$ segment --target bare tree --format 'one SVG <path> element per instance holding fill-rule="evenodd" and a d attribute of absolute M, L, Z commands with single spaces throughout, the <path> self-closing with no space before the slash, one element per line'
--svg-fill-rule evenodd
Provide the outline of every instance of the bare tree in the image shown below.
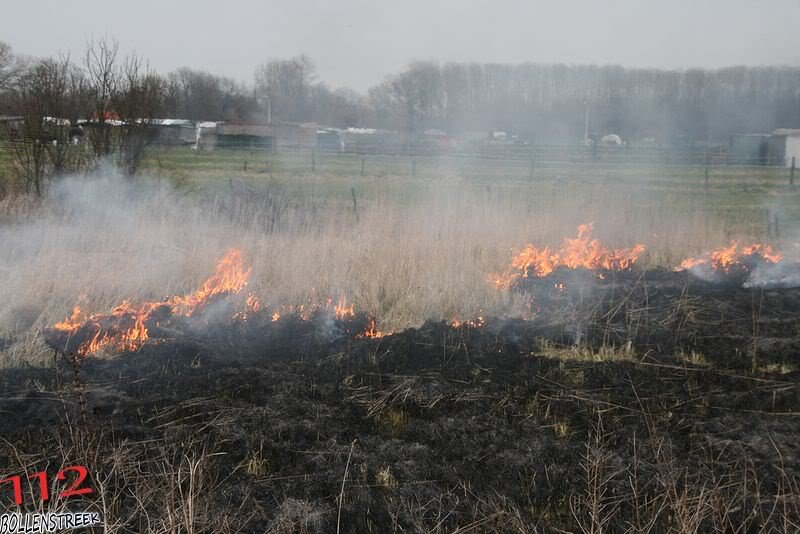
<path fill-rule="evenodd" d="M 0 91 L 7 89 L 11 82 L 18 73 L 18 61 L 14 54 L 11 46 L 4 42 L 0 41 Z"/>
<path fill-rule="evenodd" d="M 164 81 L 156 74 L 134 53 L 123 60 L 119 59 L 119 47 L 116 41 L 106 38 L 90 42 L 84 60 L 86 75 L 85 106 L 89 120 L 87 124 L 88 139 L 97 159 L 113 159 L 126 174 L 132 175 L 137 172 L 152 141 L 153 127 L 152 121 L 162 109 L 164 92 Z"/>
<path fill-rule="evenodd" d="M 165 84 L 165 109 L 173 116 L 193 120 L 246 120 L 257 114 L 258 107 L 252 90 L 229 78 L 190 68 L 181 68 L 168 75 Z"/>
<path fill-rule="evenodd" d="M 13 175 L 23 183 L 26 190 L 40 196 L 44 193 L 47 181 L 52 177 L 75 171 L 83 162 L 80 148 L 72 142 L 73 128 L 78 109 L 78 96 L 80 84 L 80 75 L 66 56 L 58 59 L 48 59 L 40 61 L 17 78 L 11 90 L 12 105 L 20 117 L 17 127 L 7 129 L 12 155 L 9 165 Z"/>
<path fill-rule="evenodd" d="M 85 99 L 85 106 L 88 120 L 87 127 L 87 138 L 97 158 L 104 158 L 110 156 L 114 147 L 112 135 L 112 127 L 113 121 L 119 118 L 113 109 L 112 100 L 117 90 L 119 71 L 117 64 L 117 59 L 119 46 L 117 42 L 107 38 L 89 42 L 84 59 L 84 66 L 86 74 Z"/>
<path fill-rule="evenodd" d="M 296 121 L 310 120 L 308 101 L 310 88 L 316 82 L 316 70 L 310 58 L 303 54 L 287 60 L 273 60 L 259 66 L 256 70 L 255 76 L 256 92 L 271 108 L 271 116 L 281 120 Z"/>
<path fill-rule="evenodd" d="M 120 76 L 111 100 L 113 108 L 117 113 L 121 122 L 118 138 L 118 165 L 128 175 L 136 174 L 154 137 L 152 119 L 160 114 L 163 104 L 164 84 L 162 79 L 145 65 L 136 54 L 127 57 L 120 71 Z"/>

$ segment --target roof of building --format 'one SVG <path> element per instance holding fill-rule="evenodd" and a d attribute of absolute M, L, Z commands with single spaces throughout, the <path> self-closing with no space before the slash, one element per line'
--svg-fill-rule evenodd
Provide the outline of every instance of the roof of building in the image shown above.
<path fill-rule="evenodd" d="M 194 122 L 187 119 L 151 119 L 149 122 L 156 125 L 163 126 L 178 126 L 185 127 L 194 128 L 195 126 Z"/>
<path fill-rule="evenodd" d="M 774 136 L 800 136 L 800 129 L 779 128 L 773 131 L 772 134 Z"/>

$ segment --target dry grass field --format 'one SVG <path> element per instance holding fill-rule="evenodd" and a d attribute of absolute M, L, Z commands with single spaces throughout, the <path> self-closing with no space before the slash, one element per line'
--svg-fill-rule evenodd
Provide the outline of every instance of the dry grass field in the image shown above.
<path fill-rule="evenodd" d="M 506 269 L 513 251 L 527 244 L 554 245 L 575 234 L 579 224 L 594 222 L 593 236 L 614 247 L 645 244 L 644 266 L 674 267 L 684 258 L 738 239 L 790 243 L 800 222 L 796 191 L 786 187 L 785 169 L 725 167 L 713 168 L 708 190 L 704 185 L 702 167 L 544 162 L 531 176 L 528 162 L 496 160 L 419 159 L 411 176 L 409 158 L 369 156 L 364 177 L 360 176 L 361 157 L 348 155 L 317 155 L 313 173 L 306 154 L 291 153 L 258 162 L 249 152 L 196 153 L 176 149 L 152 156 L 147 174 L 130 182 L 109 172 L 68 178 L 56 183 L 46 201 L 11 196 L 0 203 L 0 272 L 0 336 L 7 339 L 2 363 L 47 361 L 36 332 L 65 317 L 76 303 L 91 312 L 107 311 L 123 300 L 139 301 L 192 291 L 213 269 L 215 262 L 231 247 L 240 248 L 254 269 L 249 289 L 271 306 L 311 304 L 342 298 L 376 317 L 384 330 L 398 330 L 431 319 L 466 319 L 484 315 L 517 317 L 524 312 L 512 297 L 487 283 L 488 274 Z M 775 215 L 779 222 L 777 236 L 773 226 Z M 249 158 L 247 172 L 240 164 Z"/>

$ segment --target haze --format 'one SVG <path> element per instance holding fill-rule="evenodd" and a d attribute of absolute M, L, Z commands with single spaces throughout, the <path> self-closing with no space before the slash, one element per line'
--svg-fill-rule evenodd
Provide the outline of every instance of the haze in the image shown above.
<path fill-rule="evenodd" d="M 164 72 L 186 65 L 250 82 L 258 62 L 305 53 L 316 61 L 320 78 L 330 84 L 364 90 L 417 58 L 448 61 L 618 64 L 631 67 L 681 68 L 738 65 L 800 65 L 800 50 L 795 43 L 800 20 L 800 0 L 771 0 L 767 3 L 744 0 L 669 1 L 613 0 L 602 2 L 591 0 L 550 1 L 486 0 L 466 2 L 456 0 L 387 2 L 377 0 L 301 1 L 289 2 L 242 0 L 224 2 L 204 0 L 166 2 L 151 0 L 128 3 L 93 0 L 73 2 L 52 0 L 6 3 L 0 22 L 0 36 L 20 53 L 46 57 L 62 52 L 80 55 L 89 36 L 108 33 L 120 41 L 124 49 L 136 49 L 158 70 Z"/>

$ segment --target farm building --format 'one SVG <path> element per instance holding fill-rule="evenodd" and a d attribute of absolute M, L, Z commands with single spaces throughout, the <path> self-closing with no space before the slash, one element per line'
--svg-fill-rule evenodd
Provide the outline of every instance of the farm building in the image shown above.
<path fill-rule="evenodd" d="M 730 141 L 730 151 L 733 163 L 740 165 L 763 165 L 767 163 L 767 155 L 768 153 L 770 134 L 736 134 L 731 136 Z"/>
<path fill-rule="evenodd" d="M 194 143 L 196 140 L 196 130 L 195 123 L 189 120 L 183 119 L 153 119 L 149 121 L 156 133 L 156 138 L 159 143 L 163 145 L 185 145 Z"/>
<path fill-rule="evenodd" d="M 793 158 L 800 167 L 800 129 L 777 129 L 771 135 L 768 142 L 768 162 L 773 165 L 792 167 Z"/>
<path fill-rule="evenodd" d="M 342 152 L 344 149 L 344 141 L 340 134 L 340 130 L 333 128 L 326 128 L 322 129 L 318 129 L 316 134 L 317 148 L 327 151 L 331 151 Z"/>
<path fill-rule="evenodd" d="M 285 148 L 311 148 L 317 145 L 317 124 L 271 123 L 263 123 L 236 121 L 232 122 L 217 123 L 216 132 L 216 146 L 222 148 L 268 149 Z"/>
<path fill-rule="evenodd" d="M 608 134 L 601 137 L 598 142 L 601 145 L 611 147 L 618 147 L 623 145 L 623 140 L 619 135 L 615 134 Z"/>
<path fill-rule="evenodd" d="M 17 132 L 24 124 L 24 117 L 18 116 L 0 115 L 0 133 L 13 132 Z"/>
<path fill-rule="evenodd" d="M 217 123 L 210 121 L 202 121 L 196 123 L 195 140 L 194 149 L 206 151 L 214 150 L 217 142 Z"/>
<path fill-rule="evenodd" d="M 400 150 L 405 146 L 406 142 L 405 137 L 396 131 L 375 129 L 371 128 L 357 128 L 351 127 L 340 133 L 345 149 L 349 151 L 364 152 L 379 152 L 385 150 Z"/>
<path fill-rule="evenodd" d="M 458 144 L 456 140 L 445 132 L 438 129 L 427 129 L 417 141 L 416 145 L 423 150 L 431 150 L 437 152 L 444 152 L 449 151 L 457 147 Z"/>

